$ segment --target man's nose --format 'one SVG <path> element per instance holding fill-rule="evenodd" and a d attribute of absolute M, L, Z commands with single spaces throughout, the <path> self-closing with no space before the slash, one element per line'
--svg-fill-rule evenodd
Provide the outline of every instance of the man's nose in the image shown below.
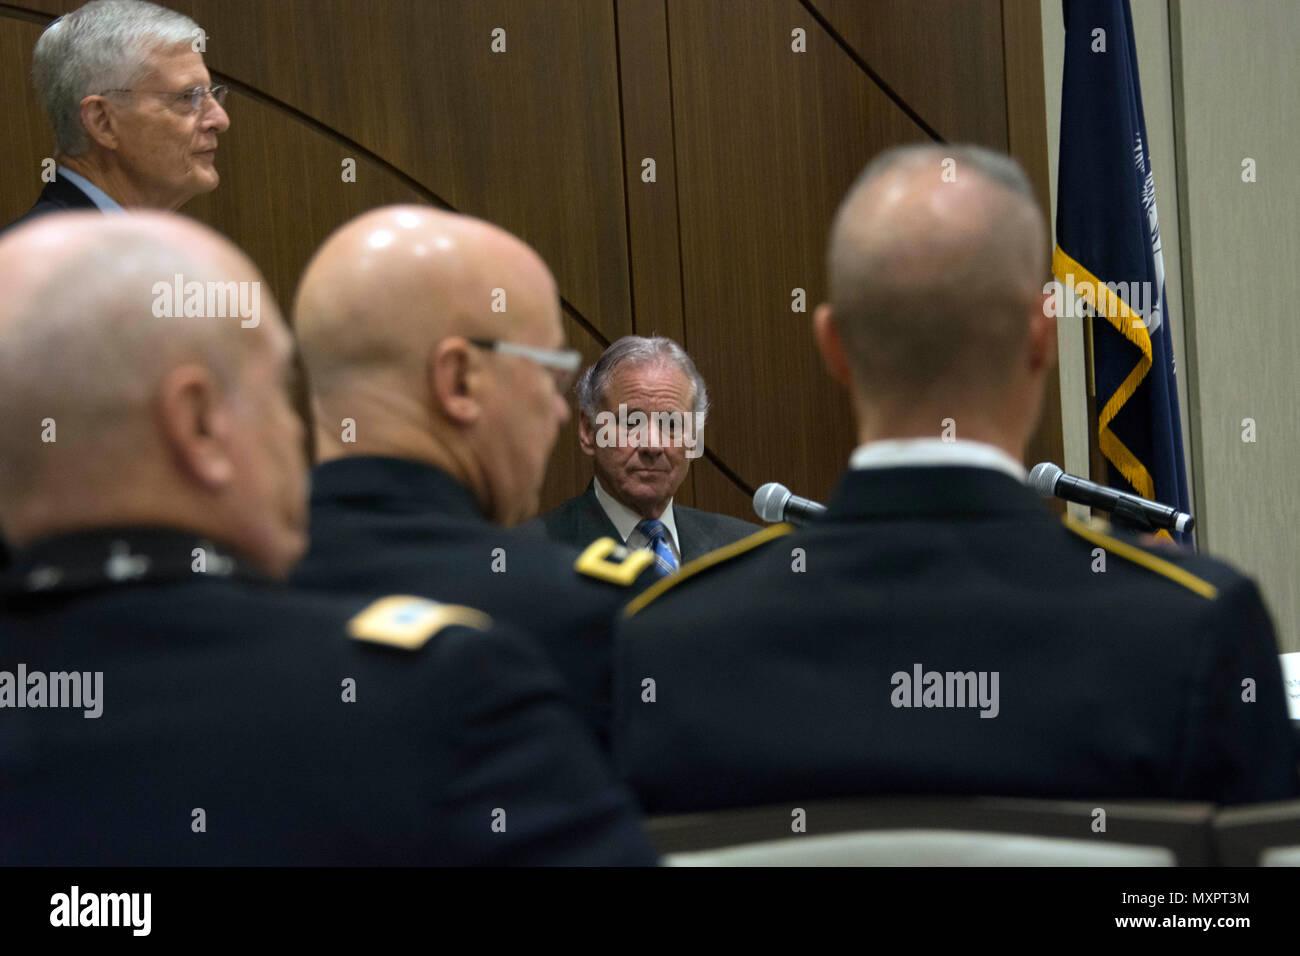
<path fill-rule="evenodd" d="M 230 119 L 222 104 L 217 103 L 215 99 L 210 98 L 205 103 L 206 108 L 203 115 L 202 128 L 211 129 L 218 133 L 222 133 L 228 130 L 230 125 Z"/>
<path fill-rule="evenodd" d="M 669 447 L 672 443 L 668 428 L 659 426 L 652 426 L 649 431 L 649 436 L 648 447 L 657 452 L 661 452 L 664 448 Z"/>

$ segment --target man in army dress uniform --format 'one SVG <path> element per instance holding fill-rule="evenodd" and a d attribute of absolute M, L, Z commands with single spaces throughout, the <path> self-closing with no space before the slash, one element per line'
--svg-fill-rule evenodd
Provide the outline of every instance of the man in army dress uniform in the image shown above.
<path fill-rule="evenodd" d="M 255 320 L 162 307 L 154 289 L 182 275 L 187 289 L 263 281 L 252 263 L 209 229 L 165 213 L 115 218 L 73 212 L 20 227 L 0 242 L 0 463 L 0 523 L 17 548 L 0 615 L 0 864 L 293 864 L 652 863 L 628 793 L 608 773 L 590 736 L 561 700 L 562 685 L 527 638 L 494 624 L 481 610 L 409 597 L 351 598 L 295 593 L 276 586 L 305 548 L 307 507 L 301 427 L 287 396 L 292 342 L 269 295 Z"/>
<path fill-rule="evenodd" d="M 614 744 L 617 762 L 652 812 L 886 793 L 965 794 L 1070 798 L 1167 798 L 1232 803 L 1290 798 L 1297 793 L 1295 755 L 1271 622 L 1254 584 L 1218 561 L 1143 547 L 1094 527 L 1057 521 L 1024 483 L 1023 453 L 1041 410 L 1044 381 L 1055 360 L 1056 327 L 1041 306 L 1049 236 L 1025 176 L 1012 160 L 986 150 L 945 145 L 891 149 L 869 165 L 838 210 L 829 247 L 830 301 L 815 312 L 815 337 L 828 368 L 853 396 L 860 442 L 823 519 L 796 532 L 779 525 L 688 566 L 630 603 L 616 661 Z M 955 157 L 956 181 L 942 174 Z"/>
<path fill-rule="evenodd" d="M 564 396 L 580 357 L 566 348 L 555 281 L 537 254 L 519 239 L 485 222 L 420 206 L 398 206 L 369 211 L 332 234 L 309 264 L 298 291 L 294 321 L 312 394 L 318 463 L 312 477 L 312 546 L 293 577 L 298 586 L 375 593 L 397 590 L 475 606 L 536 636 L 569 686 L 573 700 L 598 736 L 608 732 L 611 633 L 617 608 L 653 578 L 651 552 L 627 552 L 613 540 L 597 540 L 582 552 L 509 528 L 535 514 L 550 452 L 568 412 Z"/>

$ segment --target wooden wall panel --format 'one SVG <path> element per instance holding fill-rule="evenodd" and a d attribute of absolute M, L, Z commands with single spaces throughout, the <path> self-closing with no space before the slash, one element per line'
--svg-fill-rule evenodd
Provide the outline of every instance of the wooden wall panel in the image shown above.
<path fill-rule="evenodd" d="M 557 275 L 564 296 L 585 319 L 615 337 L 630 331 L 617 75 L 610 0 L 573 0 L 559 5 L 542 0 L 275 0 L 169 0 L 168 5 L 195 18 L 208 33 L 207 66 L 360 146 L 433 193 L 454 210 L 496 221 L 536 247 Z M 53 14 L 80 6 L 76 0 L 37 0 L 32 5 Z M 506 53 L 491 52 L 492 29 L 506 29 Z"/>
<path fill-rule="evenodd" d="M 825 297 L 825 245 L 830 219 L 846 189 L 869 158 L 887 145 L 925 138 L 923 132 L 844 54 L 797 2 L 739 5 L 720 0 L 672 0 L 668 3 L 685 301 L 686 344 L 709 383 L 713 400 L 730 425 L 709 430 L 707 444 L 751 489 L 780 473 L 795 492 L 815 499 L 827 496 L 855 441 L 847 399 L 823 372 L 811 333 L 811 309 Z M 791 52 L 791 29 L 807 30 L 807 53 Z M 792 312 L 792 289 L 806 291 L 807 312 Z M 697 487 L 697 505 L 720 510 L 723 502 L 706 498 Z"/>
<path fill-rule="evenodd" d="M 682 344 L 685 339 L 681 277 L 680 241 L 666 10 L 664 0 L 615 0 L 624 154 L 623 165 L 628 223 L 628 247 L 632 297 L 633 331 L 642 336 L 664 335 Z M 693 507 L 696 468 L 692 466 L 674 499 Z M 653 181 L 647 182 L 644 160 L 654 161 Z"/>
<path fill-rule="evenodd" d="M 1039 204 L 1048 222 L 1049 235 L 1053 232 L 1051 213 L 1051 170 L 1048 158 L 1048 135 L 1046 125 L 1045 89 L 1041 80 L 1043 69 L 1041 10 L 1037 0 L 1003 0 L 1003 21 L 1007 142 L 1005 149 L 1021 163 L 1034 187 Z M 1060 377 L 1054 373 L 1047 378 L 1042 418 L 1026 449 L 1026 463 L 1031 466 L 1042 461 L 1050 461 L 1064 467 L 1065 455 Z M 1049 503 L 1058 514 L 1065 515 L 1065 501 L 1054 499 Z M 1044 283 L 1051 280 L 1050 267 L 1043 277 Z"/>
<path fill-rule="evenodd" d="M 956 0 L 937 21 L 930 2 L 829 0 L 574 0 L 561 4 L 538 0 L 171 0 L 208 29 L 208 67 L 235 88 L 218 162 L 223 186 L 184 209 L 227 234 L 260 262 L 281 303 L 289 303 L 306 257 L 332 228 L 368 207 L 395 201 L 427 201 L 496 221 L 536 246 L 558 275 L 570 341 L 592 362 L 607 342 L 631 331 L 668 334 L 687 345 L 708 380 L 716 403 L 707 434 L 709 459 L 697 461 L 680 500 L 749 518 L 751 488 L 772 478 L 814 498 L 827 495 L 854 440 L 847 401 L 822 371 L 809 331 L 811 309 L 824 295 L 824 246 L 831 213 L 858 170 L 879 148 L 937 133 L 1002 146 L 1033 160 L 1035 116 L 1016 79 L 1024 73 L 1024 25 L 992 0 Z M 0 101 L 9 133 L 0 143 L 2 168 L 29 172 L 0 181 L 0 212 L 7 220 L 26 210 L 38 190 L 39 159 L 50 152 L 48 132 L 29 87 L 30 50 L 48 18 L 77 7 L 79 0 L 0 1 Z M 561 433 L 543 500 L 547 507 L 582 489 L 591 471 L 571 424 Z M 343 184 L 338 163 L 346 156 L 358 160 L 358 183 Z M 790 29 L 807 30 L 808 53 L 790 52 Z M 641 182 L 641 158 L 656 158 L 657 183 Z M 491 52 L 491 30 L 506 29 L 507 53 Z M 808 312 L 790 311 L 793 288 L 805 289 Z M 902 109 L 878 83 L 905 99 Z"/>
<path fill-rule="evenodd" d="M 44 120 L 30 82 L 31 51 L 44 26 L 43 22 L 0 15 L 0 114 L 5 132 L 0 138 L 0 167 L 5 173 L 0 179 L 0 224 L 12 221 L 32 207 L 43 186 L 41 179 L 41 161 L 53 153 L 48 125 Z"/>
<path fill-rule="evenodd" d="M 680 342 L 684 335 L 681 290 L 681 269 L 674 142 L 666 15 L 663 0 L 616 0 L 625 162 L 623 167 L 627 194 L 629 252 L 631 264 L 634 327 L 638 335 L 664 335 Z M 655 181 L 643 181 L 643 161 L 648 158 L 655 162 Z"/>
<path fill-rule="evenodd" d="M 631 331 L 613 11 L 608 0 L 550 3 L 545 0 L 398 0 L 364 4 L 363 16 L 355 0 L 278 0 L 274 3 L 222 0 L 177 1 L 213 32 L 210 62 L 218 69 L 304 113 L 368 149 L 432 191 L 455 210 L 495 221 L 535 246 L 556 273 L 563 294 L 577 312 L 609 338 Z M 505 29 L 506 53 L 491 52 L 492 30 Z M 239 37 L 236 43 L 221 43 L 221 36 Z"/>
<path fill-rule="evenodd" d="M 392 203 L 426 203 L 426 194 L 339 139 L 326 134 L 258 98 L 233 91 L 226 104 L 232 129 L 221 137 L 217 164 L 222 177 L 219 189 L 191 200 L 182 211 L 229 234 L 260 265 L 287 316 L 301 272 L 309 258 L 332 231 L 368 209 Z M 341 175 L 344 158 L 357 160 L 356 182 L 344 182 Z"/>
<path fill-rule="evenodd" d="M 632 331 L 613 8 L 606 0 L 584 0 L 558 5 L 539 0 L 395 0 L 365 4 L 362 16 L 355 0 L 281 0 L 273 4 L 225 0 L 176 0 L 212 34 L 208 63 L 356 143 L 416 182 L 449 208 L 496 222 L 533 244 L 552 268 L 567 306 L 565 322 L 569 341 L 593 362 L 607 342 Z M 543 508 L 552 507 L 584 487 L 591 467 L 578 448 L 574 422 L 561 431 L 543 492 Z M 506 52 L 491 51 L 492 30 L 505 29 Z M 221 43 L 222 36 L 239 38 L 237 43 Z"/>
<path fill-rule="evenodd" d="M 707 503 L 708 510 L 722 512 L 758 524 L 763 524 L 755 514 L 752 502 L 752 495 L 723 473 L 713 461 L 705 457 L 693 462 L 691 468 L 697 500 Z M 773 480 L 779 480 L 779 470 L 773 475 Z"/>
<path fill-rule="evenodd" d="M 824 20 L 828 29 L 852 48 L 868 67 L 942 139 L 952 142 L 971 142 L 1002 150 L 1007 149 L 1007 117 L 1003 91 L 1002 0 L 805 0 L 805 6 Z"/>
<path fill-rule="evenodd" d="M 227 234 L 259 263 L 286 310 L 305 261 L 331 230 L 366 209 L 393 202 L 429 201 L 498 222 L 536 246 L 554 270 L 565 302 L 568 340 L 593 361 L 608 340 L 631 331 L 613 10 L 599 0 L 556 10 L 542 3 L 377 3 L 364 6 L 343 0 L 328 3 L 176 0 L 171 5 L 195 17 L 210 35 L 206 60 L 213 74 L 236 87 L 228 102 L 232 128 L 222 137 L 218 163 L 223 183 L 215 193 L 194 200 L 182 210 Z M 49 132 L 29 83 L 31 49 L 49 17 L 80 6 L 75 2 L 39 0 L 32 6 L 47 15 L 17 19 L 14 10 L 0 10 L 5 114 L 21 118 L 0 148 L 6 168 L 32 171 L 26 182 L 7 180 L 0 197 L 5 222 L 26 211 L 39 191 L 39 160 L 51 152 Z M 560 433 L 544 493 L 544 505 L 554 505 L 585 485 L 590 470 L 571 423 Z M 506 28 L 507 53 L 490 53 L 491 29 Z M 340 163 L 345 156 L 357 160 L 357 183 L 343 183 Z"/>

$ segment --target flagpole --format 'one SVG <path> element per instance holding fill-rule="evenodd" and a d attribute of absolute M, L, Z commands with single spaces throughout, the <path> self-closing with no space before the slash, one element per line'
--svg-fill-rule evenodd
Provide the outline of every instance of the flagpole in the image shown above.
<path fill-rule="evenodd" d="M 1087 397 L 1087 423 L 1089 479 L 1100 484 L 1108 484 L 1108 471 L 1105 458 L 1100 449 L 1099 434 L 1099 412 L 1097 407 L 1093 339 L 1093 317 L 1086 314 L 1083 318 L 1084 355 Z"/>

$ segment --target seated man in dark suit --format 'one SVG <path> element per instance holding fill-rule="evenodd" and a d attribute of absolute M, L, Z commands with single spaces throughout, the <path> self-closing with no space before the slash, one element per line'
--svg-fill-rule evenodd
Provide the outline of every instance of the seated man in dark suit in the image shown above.
<path fill-rule="evenodd" d="M 500 619 L 527 628 L 549 653 L 595 733 L 607 735 L 612 633 L 616 611 L 648 578 L 649 554 L 626 554 L 608 539 L 584 553 L 508 528 L 535 514 L 550 452 L 569 410 L 562 395 L 581 359 L 565 348 L 558 294 L 550 271 L 533 250 L 509 233 L 481 221 L 420 206 L 398 206 L 371 211 L 340 228 L 317 252 L 300 282 L 294 321 L 312 397 L 318 464 L 312 475 L 312 538 L 309 552 L 294 575 L 299 586 L 383 594 L 395 590 L 478 606 Z"/>
<path fill-rule="evenodd" d="M 254 265 L 225 240 L 194 222 L 159 212 L 120 217 L 70 212 L 21 227 L 0 241 L 0 515 L 18 548 L 0 602 L 0 865 L 651 863 L 629 793 L 613 779 L 590 736 L 563 702 L 561 684 L 531 642 L 475 609 L 404 596 L 380 599 L 295 593 L 276 586 L 306 547 L 307 502 L 302 426 L 288 397 L 293 341 L 269 295 L 255 326 L 221 314 L 159 316 L 152 290 L 156 277 L 180 273 L 198 283 L 264 283 Z"/>
<path fill-rule="evenodd" d="M 105 212 L 131 208 L 176 209 L 195 196 L 215 189 L 220 179 L 214 164 L 218 135 L 230 127 L 223 105 L 226 87 L 213 87 L 200 50 L 201 27 L 185 15 L 139 0 L 94 0 L 51 23 L 38 40 L 33 55 L 33 78 L 54 132 L 56 167 L 41 170 L 45 185 L 34 207 L 12 225 L 65 209 L 98 209 Z"/>
<path fill-rule="evenodd" d="M 1220 562 L 1188 553 L 1145 548 L 1093 526 L 1058 521 L 1026 484 L 1022 456 L 1041 411 L 1044 382 L 1055 361 L 1056 328 L 1042 307 L 1049 234 L 1022 170 L 1009 158 L 980 148 L 924 145 L 887 151 L 868 166 L 838 210 L 829 245 L 830 303 L 815 311 L 814 334 L 829 371 L 852 393 L 860 442 L 823 519 L 796 531 L 779 524 L 752 537 L 738 556 L 704 561 L 658 583 L 629 605 L 617 646 L 614 698 L 616 761 L 651 811 L 677 811 L 886 793 L 977 794 L 1054 798 L 1168 798 L 1233 803 L 1286 799 L 1297 794 L 1296 761 L 1271 621 L 1254 583 Z M 944 181 L 945 157 L 956 158 L 957 181 Z"/>
<path fill-rule="evenodd" d="M 687 474 L 691 460 L 703 453 L 703 429 L 708 409 L 707 386 L 689 356 L 675 341 L 661 337 L 626 336 L 611 344 L 596 363 L 585 371 L 577 383 L 581 450 L 593 459 L 595 475 L 587 490 L 538 519 L 549 538 L 582 548 L 598 537 L 611 536 L 630 548 L 651 550 L 656 554 L 655 572 L 659 577 L 675 572 L 680 565 L 758 530 L 758 526 L 740 519 L 675 504 L 673 498 Z"/>

